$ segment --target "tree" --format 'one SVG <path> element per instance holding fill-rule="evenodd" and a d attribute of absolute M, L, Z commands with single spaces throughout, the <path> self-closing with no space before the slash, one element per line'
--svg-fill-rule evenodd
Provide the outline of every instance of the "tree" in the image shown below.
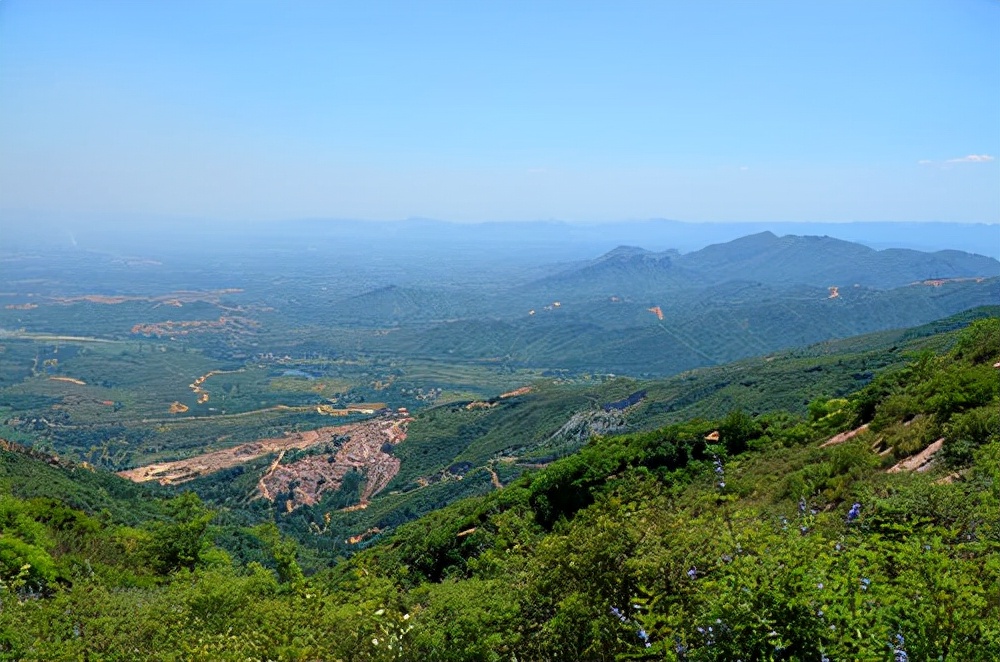
<path fill-rule="evenodd" d="M 193 569 L 210 544 L 206 536 L 208 525 L 216 514 L 206 508 L 198 496 L 192 492 L 185 492 L 168 502 L 166 508 L 170 517 L 169 521 L 156 523 L 152 528 L 151 553 L 156 569 L 163 573 L 168 573 L 184 568 Z"/>
<path fill-rule="evenodd" d="M 749 442 L 761 436 L 762 432 L 761 426 L 756 422 L 752 416 L 741 410 L 737 409 L 730 412 L 722 422 L 719 427 L 720 442 L 724 444 L 729 455 L 735 455 L 746 451 L 749 446 Z"/>

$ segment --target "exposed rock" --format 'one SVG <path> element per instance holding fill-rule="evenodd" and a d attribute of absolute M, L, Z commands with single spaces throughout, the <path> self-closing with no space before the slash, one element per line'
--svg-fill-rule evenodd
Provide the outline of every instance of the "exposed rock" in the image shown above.
<path fill-rule="evenodd" d="M 940 438 L 919 453 L 903 460 L 887 470 L 887 473 L 897 473 L 903 471 L 915 471 L 922 472 L 928 470 L 931 466 L 935 456 L 943 446 L 944 438 Z"/>
<path fill-rule="evenodd" d="M 855 429 L 838 434 L 832 437 L 820 445 L 821 448 L 833 446 L 847 441 L 864 432 L 866 432 L 869 428 L 869 424 L 865 424 Z"/>
<path fill-rule="evenodd" d="M 326 453 L 309 456 L 283 466 L 278 459 L 261 479 L 258 486 L 258 491 L 261 497 L 273 500 L 280 494 L 290 495 L 289 500 L 293 507 L 315 504 L 325 492 L 334 492 L 340 488 L 346 475 L 352 471 L 360 471 L 366 478 L 359 505 L 366 505 L 369 499 L 383 489 L 399 471 L 400 460 L 385 451 L 385 445 L 393 446 L 406 438 L 406 425 L 412 419 L 377 419 L 353 426 L 346 439 L 334 454 Z"/>

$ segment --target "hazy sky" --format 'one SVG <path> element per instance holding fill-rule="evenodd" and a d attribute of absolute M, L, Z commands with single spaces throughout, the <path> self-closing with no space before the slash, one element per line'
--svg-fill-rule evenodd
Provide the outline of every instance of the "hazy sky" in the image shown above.
<path fill-rule="evenodd" d="M 384 219 L 420 216 L 456 220 L 609 220 L 656 217 L 686 220 L 909 220 L 1000 221 L 1000 3 L 995 0 L 656 2 L 479 2 L 287 2 L 0 0 L 0 209 L 75 214 L 160 214 L 236 220 L 316 217 Z"/>

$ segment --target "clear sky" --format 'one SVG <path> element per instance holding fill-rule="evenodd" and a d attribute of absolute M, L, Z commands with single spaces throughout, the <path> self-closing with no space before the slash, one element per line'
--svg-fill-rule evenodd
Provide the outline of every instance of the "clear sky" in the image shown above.
<path fill-rule="evenodd" d="M 418 216 L 463 221 L 549 219 L 596 221 L 658 217 L 695 221 L 931 220 L 1000 222 L 1000 6 L 998 0 L 675 1 L 336 2 L 0 0 L 0 209 L 67 214 L 134 214 L 240 220 L 316 217 L 394 219 Z"/>

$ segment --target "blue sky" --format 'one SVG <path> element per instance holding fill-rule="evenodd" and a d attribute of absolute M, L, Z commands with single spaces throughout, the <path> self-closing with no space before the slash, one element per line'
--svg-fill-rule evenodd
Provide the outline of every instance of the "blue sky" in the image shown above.
<path fill-rule="evenodd" d="M 418 216 L 463 221 L 549 219 L 604 221 L 658 217 L 695 221 L 832 221 L 885 220 L 1000 221 L 1000 2 L 993 0 L 782 2 L 516 2 L 116 2 L 0 0 L 0 208 L 11 214 L 182 216 L 235 221 L 312 217 L 394 219 Z"/>

